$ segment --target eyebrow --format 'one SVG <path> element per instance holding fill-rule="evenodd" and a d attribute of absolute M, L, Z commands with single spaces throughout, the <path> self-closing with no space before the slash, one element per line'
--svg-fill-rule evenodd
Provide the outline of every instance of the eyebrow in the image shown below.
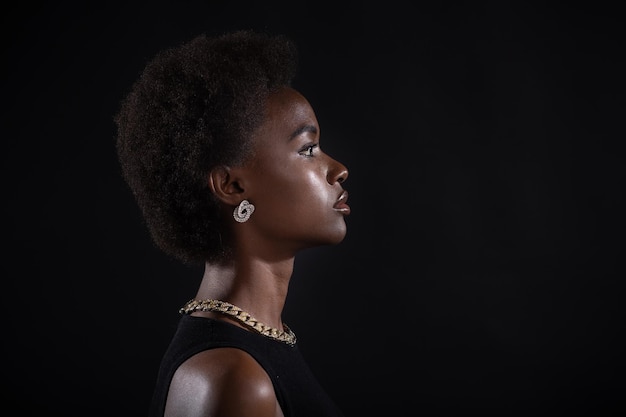
<path fill-rule="evenodd" d="M 318 130 L 315 126 L 311 125 L 303 125 L 298 128 L 290 135 L 289 139 L 290 141 L 292 140 L 296 137 L 306 132 L 309 133 L 317 134 Z"/>

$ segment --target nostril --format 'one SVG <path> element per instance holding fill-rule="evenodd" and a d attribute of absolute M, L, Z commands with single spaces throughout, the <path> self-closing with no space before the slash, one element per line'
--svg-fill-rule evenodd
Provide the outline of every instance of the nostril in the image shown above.
<path fill-rule="evenodd" d="M 348 172 L 346 168 L 344 166 L 337 174 L 337 180 L 335 180 L 339 183 L 343 183 L 346 180 L 348 176 Z"/>
<path fill-rule="evenodd" d="M 338 162 L 333 160 L 335 162 L 335 166 L 329 167 L 329 171 L 327 173 L 328 177 L 328 182 L 332 184 L 333 183 L 343 183 L 348 177 L 348 171 L 346 167 L 342 164 Z"/>

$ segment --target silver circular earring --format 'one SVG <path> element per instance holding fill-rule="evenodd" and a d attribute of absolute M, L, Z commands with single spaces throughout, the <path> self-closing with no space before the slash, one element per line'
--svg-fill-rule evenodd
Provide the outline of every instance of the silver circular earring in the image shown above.
<path fill-rule="evenodd" d="M 248 202 L 250 201 L 244 199 L 235 209 L 233 213 L 233 216 L 236 221 L 241 223 L 247 221 L 255 210 L 255 206 Z"/>

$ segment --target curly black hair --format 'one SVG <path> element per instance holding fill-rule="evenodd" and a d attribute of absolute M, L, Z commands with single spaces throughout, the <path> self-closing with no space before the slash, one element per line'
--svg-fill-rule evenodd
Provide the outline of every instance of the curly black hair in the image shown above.
<path fill-rule="evenodd" d="M 212 37 L 202 34 L 185 43 L 159 52 L 147 65 L 124 99 L 114 119 L 117 126 L 116 147 L 123 175 L 137 202 L 154 243 L 167 254 L 188 264 L 223 261 L 231 251 L 222 240 L 218 204 L 208 187 L 208 171 L 220 164 L 235 166 L 249 158 L 252 147 L 247 142 L 263 119 L 265 100 L 272 91 L 291 84 L 296 72 L 297 52 L 294 42 L 285 36 L 242 30 Z"/>

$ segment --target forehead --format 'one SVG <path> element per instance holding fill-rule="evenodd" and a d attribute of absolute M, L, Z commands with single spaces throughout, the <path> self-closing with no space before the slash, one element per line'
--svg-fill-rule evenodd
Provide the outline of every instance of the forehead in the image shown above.
<path fill-rule="evenodd" d="M 273 139 L 280 139 L 289 140 L 292 134 L 297 131 L 306 126 L 312 126 L 319 130 L 318 123 L 314 112 L 308 100 L 299 92 L 291 88 L 284 88 L 272 93 L 268 98 L 266 110 L 266 118 L 259 130 L 262 136 L 270 135 Z"/>
<path fill-rule="evenodd" d="M 253 133 L 252 138 L 253 155 L 246 165 L 259 172 L 275 167 L 278 161 L 287 161 L 294 156 L 294 149 L 303 146 L 302 141 L 319 140 L 319 126 L 314 111 L 306 98 L 297 91 L 290 88 L 285 88 L 270 94 L 266 102 L 265 118 L 260 127 Z"/>

